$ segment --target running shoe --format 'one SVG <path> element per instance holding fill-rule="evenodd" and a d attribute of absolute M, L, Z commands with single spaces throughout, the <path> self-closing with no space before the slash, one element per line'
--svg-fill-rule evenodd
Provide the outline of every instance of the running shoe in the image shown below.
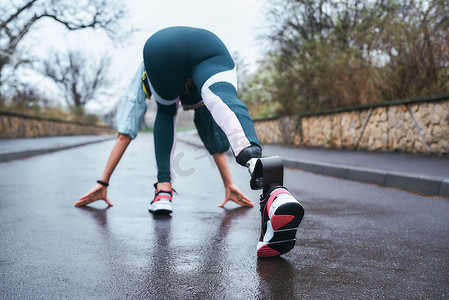
<path fill-rule="evenodd" d="M 173 189 L 170 191 L 160 190 L 156 189 L 155 192 L 155 196 L 154 198 L 149 205 L 149 211 L 155 214 L 168 214 L 172 213 L 172 203 Z"/>
<path fill-rule="evenodd" d="M 289 193 L 287 189 L 281 186 L 278 186 L 271 189 L 266 196 L 262 195 L 260 205 L 261 205 L 262 223 L 261 236 L 257 248 L 257 257 L 274 257 L 288 252 L 295 246 L 297 229 L 304 215 L 304 207 Z"/>

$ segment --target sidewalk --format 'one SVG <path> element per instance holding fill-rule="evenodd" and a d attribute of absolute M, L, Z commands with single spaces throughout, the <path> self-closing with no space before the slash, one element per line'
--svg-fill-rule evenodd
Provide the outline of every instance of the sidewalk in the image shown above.
<path fill-rule="evenodd" d="M 98 136 L 69 136 L 51 137 L 33 138 L 11 139 L 0 139 L 0 162 L 4 162 L 52 152 L 62 150 L 104 141 L 115 138 L 115 135 L 100 135 Z"/>
<path fill-rule="evenodd" d="M 263 145 L 263 156 L 270 156 L 278 155 L 284 160 L 284 167 L 298 169 L 318 174 L 394 188 L 415 192 L 425 195 L 449 197 L 449 157 L 443 156 L 411 154 L 405 153 L 379 153 L 363 151 L 350 151 L 291 147 L 283 145 Z M 203 146 L 195 130 L 178 132 L 178 140 L 196 146 Z"/>

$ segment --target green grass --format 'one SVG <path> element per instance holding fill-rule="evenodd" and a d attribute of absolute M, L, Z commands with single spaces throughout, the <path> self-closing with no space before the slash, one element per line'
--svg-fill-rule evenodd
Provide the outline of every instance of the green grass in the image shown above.
<path fill-rule="evenodd" d="M 139 133 L 153 133 L 153 128 L 149 128 L 147 129 L 143 129 L 139 130 Z"/>

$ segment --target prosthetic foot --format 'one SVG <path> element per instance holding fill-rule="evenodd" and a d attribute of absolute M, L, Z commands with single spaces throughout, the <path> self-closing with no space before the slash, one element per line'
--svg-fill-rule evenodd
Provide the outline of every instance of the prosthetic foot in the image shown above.
<path fill-rule="evenodd" d="M 297 229 L 304 215 L 304 210 L 302 206 L 290 193 L 283 185 L 283 166 L 282 161 L 278 156 L 272 157 L 250 159 L 247 164 L 251 177 L 250 185 L 253 190 L 263 189 L 260 202 L 260 207 L 262 220 L 261 229 L 261 236 L 257 248 L 257 257 L 274 257 L 288 252 L 295 246 Z"/>

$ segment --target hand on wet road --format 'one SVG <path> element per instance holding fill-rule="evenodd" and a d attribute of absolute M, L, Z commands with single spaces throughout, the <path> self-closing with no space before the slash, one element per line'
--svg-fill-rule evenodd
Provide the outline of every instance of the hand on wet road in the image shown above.
<path fill-rule="evenodd" d="M 83 206 L 96 201 L 99 200 L 104 200 L 109 206 L 113 206 L 113 204 L 108 200 L 107 195 L 107 187 L 103 186 L 104 185 L 97 184 L 93 189 L 79 199 L 75 204 L 76 207 Z"/>
<path fill-rule="evenodd" d="M 251 200 L 247 197 L 234 185 L 229 185 L 225 187 L 225 192 L 226 192 L 225 196 L 225 200 L 218 206 L 220 207 L 224 207 L 224 206 L 228 201 L 232 201 L 242 206 L 251 207 L 255 206 L 254 205 Z"/>

